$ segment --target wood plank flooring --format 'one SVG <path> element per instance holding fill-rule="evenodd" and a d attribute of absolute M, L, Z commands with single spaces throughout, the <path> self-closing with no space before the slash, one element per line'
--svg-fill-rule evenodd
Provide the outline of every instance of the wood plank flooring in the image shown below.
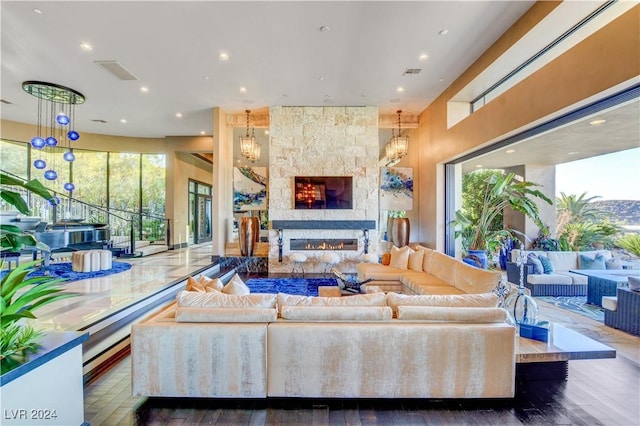
<path fill-rule="evenodd" d="M 337 425 L 462 425 L 470 424 L 507 425 L 640 425 L 640 365 L 624 357 L 613 359 L 573 361 L 569 362 L 569 379 L 565 381 L 532 381 L 517 383 L 515 399 L 504 400 L 359 400 L 275 399 L 263 400 L 155 398 L 135 397 L 131 395 L 130 358 L 126 357 L 103 375 L 85 387 L 85 418 L 92 426 L 105 425 Z"/>

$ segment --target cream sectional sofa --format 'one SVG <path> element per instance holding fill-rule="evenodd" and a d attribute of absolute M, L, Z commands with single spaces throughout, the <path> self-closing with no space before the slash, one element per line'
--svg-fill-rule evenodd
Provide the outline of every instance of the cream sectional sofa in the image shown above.
<path fill-rule="evenodd" d="M 285 295 L 227 295 L 220 293 L 185 292 L 179 293 L 177 301 L 132 327 L 132 387 L 134 395 L 174 397 L 262 398 L 269 397 L 366 398 L 508 398 L 514 396 L 515 376 L 515 327 L 506 322 L 506 311 L 496 307 L 496 295 L 412 296 L 382 292 L 341 297 L 312 297 Z"/>
<path fill-rule="evenodd" d="M 477 268 L 440 252 L 419 246 L 414 250 L 406 246 L 400 249 L 392 246 L 390 266 L 377 263 L 361 263 L 357 265 L 358 280 L 363 281 L 369 279 L 374 279 L 369 285 L 375 285 L 386 291 L 394 291 L 409 294 L 436 294 L 444 295 L 490 293 L 499 283 L 503 274 L 499 272 Z M 406 253 L 407 261 L 404 260 L 402 250 Z"/>
<path fill-rule="evenodd" d="M 526 263 L 523 276 L 524 284 L 531 292 L 531 296 L 585 296 L 587 292 L 588 276 L 569 271 L 583 269 L 580 260 L 580 254 L 592 258 L 598 255 L 602 255 L 605 262 L 613 258 L 610 250 L 580 251 L 525 251 L 524 256 L 534 252 L 537 256 L 546 256 L 552 264 L 553 272 L 549 273 L 534 273 L 534 266 L 530 263 Z M 507 262 L 507 279 L 511 283 L 519 286 L 520 272 L 517 260 L 520 255 L 520 249 L 513 249 L 511 256 L 511 262 Z"/>

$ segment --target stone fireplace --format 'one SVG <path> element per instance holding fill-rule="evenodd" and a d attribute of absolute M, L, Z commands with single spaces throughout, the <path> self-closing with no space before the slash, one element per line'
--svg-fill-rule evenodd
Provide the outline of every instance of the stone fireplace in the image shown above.
<path fill-rule="evenodd" d="M 322 266 L 313 261 L 328 250 L 334 251 L 343 259 L 337 268 L 344 272 L 352 272 L 364 253 L 366 239 L 369 252 L 377 252 L 378 185 L 379 175 L 378 111 L 377 107 L 270 107 L 269 191 L 269 217 L 271 221 L 271 229 L 269 235 L 269 272 L 291 272 L 292 264 L 287 260 L 290 252 L 303 251 L 309 260 L 304 269 L 308 272 L 322 272 Z M 346 210 L 296 210 L 294 204 L 294 180 L 296 176 L 350 176 L 353 180 L 353 208 Z M 326 240 L 326 245 L 313 249 L 299 248 L 297 240 Z M 347 241 L 349 249 L 331 248 L 328 240 Z M 333 227 L 313 227 L 314 222 L 334 223 Z M 347 222 L 362 222 L 350 227 L 335 227 Z M 283 228 L 279 222 L 296 222 L 293 226 Z"/>
<path fill-rule="evenodd" d="M 340 251 L 344 250 L 349 251 L 358 251 L 358 239 L 347 239 L 325 238 L 323 239 L 290 239 L 289 243 L 291 251 L 303 250 L 308 251 L 318 250 L 325 251 Z"/>

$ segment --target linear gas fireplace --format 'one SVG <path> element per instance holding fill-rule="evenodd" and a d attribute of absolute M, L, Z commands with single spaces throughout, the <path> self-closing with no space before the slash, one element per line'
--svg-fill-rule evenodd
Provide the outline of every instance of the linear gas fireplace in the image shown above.
<path fill-rule="evenodd" d="M 358 249 L 358 239 L 290 239 L 290 250 L 333 250 L 335 251 L 350 250 L 354 251 Z"/>

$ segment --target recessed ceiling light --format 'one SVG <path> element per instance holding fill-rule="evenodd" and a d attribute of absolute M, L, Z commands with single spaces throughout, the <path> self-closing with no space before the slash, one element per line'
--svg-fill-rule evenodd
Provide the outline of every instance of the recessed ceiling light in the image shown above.
<path fill-rule="evenodd" d="M 269 130 L 265 130 L 264 133 L 265 135 L 269 135 L 270 134 Z"/>
<path fill-rule="evenodd" d="M 242 93 L 246 93 L 247 92 L 247 88 L 243 86 L 244 87 L 240 87 L 239 91 Z"/>
<path fill-rule="evenodd" d="M 43 13 L 41 9 L 35 8 L 34 7 L 33 12 L 37 14 L 41 14 Z"/>
<path fill-rule="evenodd" d="M 227 61 L 229 59 L 229 55 L 225 52 L 220 52 L 219 55 L 219 59 L 222 61 Z"/>
<path fill-rule="evenodd" d="M 174 115 L 178 118 L 182 118 L 183 117 L 182 113 L 179 112 Z"/>
<path fill-rule="evenodd" d="M 606 120 L 604 119 L 596 119 L 598 120 L 594 120 L 589 123 L 591 125 L 600 125 L 606 122 Z"/>
<path fill-rule="evenodd" d="M 204 81 L 205 80 L 209 80 L 209 76 L 203 76 Z"/>
<path fill-rule="evenodd" d="M 124 124 L 128 123 L 127 122 L 127 120 L 125 119 L 121 119 L 120 122 Z"/>
<path fill-rule="evenodd" d="M 401 87 L 399 87 L 396 89 L 397 93 L 402 93 L 404 92 L 404 88 L 400 86 Z"/>
<path fill-rule="evenodd" d="M 448 30 L 447 29 L 444 29 L 440 30 L 438 34 L 442 36 L 444 36 L 448 34 Z"/>
<path fill-rule="evenodd" d="M 439 82 L 443 82 L 446 80 L 444 78 L 440 78 L 439 81 Z"/>
<path fill-rule="evenodd" d="M 478 164 L 474 166 L 477 168 L 481 168 L 484 166 L 480 164 Z"/>
<path fill-rule="evenodd" d="M 200 132 L 201 135 L 205 135 L 207 133 L 203 130 L 201 131 Z"/>
<path fill-rule="evenodd" d="M 574 155 L 579 153 L 576 151 L 571 151 L 573 152 L 568 152 L 568 155 Z"/>
<path fill-rule="evenodd" d="M 324 81 L 325 77 L 323 76 L 321 76 L 317 79 L 320 81 Z"/>
<path fill-rule="evenodd" d="M 324 25 L 319 28 L 319 30 L 322 32 L 326 32 L 330 31 L 330 27 L 325 25 Z"/>
<path fill-rule="evenodd" d="M 92 45 L 86 42 L 84 42 L 80 44 L 81 49 L 84 51 L 92 51 L 93 48 Z"/>
<path fill-rule="evenodd" d="M 148 93 L 149 91 L 149 90 L 146 86 L 142 86 L 140 89 L 141 92 L 144 93 Z"/>
<path fill-rule="evenodd" d="M 425 53 L 421 53 L 423 54 L 420 54 L 418 58 L 420 61 L 424 61 L 428 60 L 429 56 Z"/>
<path fill-rule="evenodd" d="M 505 151 L 507 152 L 505 153 L 510 154 L 514 153 L 517 151 L 514 149 L 509 149 Z"/>

